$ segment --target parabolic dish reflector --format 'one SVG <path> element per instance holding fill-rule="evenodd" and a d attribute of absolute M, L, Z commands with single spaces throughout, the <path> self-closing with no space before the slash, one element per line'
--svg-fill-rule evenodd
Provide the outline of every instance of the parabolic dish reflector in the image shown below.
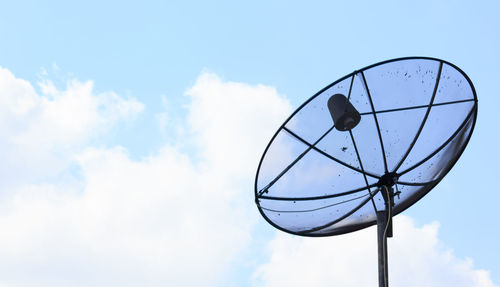
<path fill-rule="evenodd" d="M 377 220 L 376 211 L 385 209 L 381 186 L 392 186 L 394 190 L 394 215 L 400 213 L 428 193 L 448 172 L 459 158 L 470 138 L 475 124 L 477 112 L 477 99 L 475 90 L 468 76 L 456 66 L 443 60 L 423 57 L 410 57 L 390 60 L 366 67 L 350 74 L 332 83 L 310 98 L 289 117 L 272 138 L 261 159 L 255 181 L 255 199 L 260 212 L 268 222 L 277 228 L 290 233 L 307 236 L 327 236 L 351 232 L 376 224 Z M 328 104 L 329 99 L 339 94 L 345 97 L 360 116 L 351 130 L 340 130 L 335 126 Z"/>

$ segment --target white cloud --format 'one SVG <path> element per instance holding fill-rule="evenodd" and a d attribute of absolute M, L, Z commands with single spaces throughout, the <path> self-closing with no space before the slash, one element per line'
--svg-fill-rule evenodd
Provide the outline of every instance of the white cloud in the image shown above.
<path fill-rule="evenodd" d="M 37 185 L 20 185 L 12 196 L 2 200 L 0 251 L 0 285 L 51 286 L 216 286 L 224 281 L 226 272 L 232 268 L 251 241 L 251 230 L 257 219 L 252 200 L 252 185 L 255 167 L 269 137 L 290 110 L 290 105 L 277 94 L 273 89 L 226 82 L 211 74 L 203 74 L 187 94 L 193 103 L 189 111 L 192 125 L 186 125 L 193 131 L 194 141 L 203 156 L 200 162 L 196 162 L 176 148 L 167 145 L 156 154 L 139 161 L 131 160 L 124 149 L 119 147 L 106 149 L 89 147 L 76 156 L 82 175 L 82 184 L 77 186 Z M 210 133 L 227 141 L 220 145 L 211 139 Z M 260 121 L 260 128 L 252 127 L 248 122 Z M 90 94 L 88 102 L 92 103 L 98 96 Z M 232 156 L 236 161 L 226 161 L 223 156 Z M 239 116 L 233 111 L 237 108 L 244 117 Z M 214 106 L 214 100 L 224 104 Z M 54 90 L 46 84 L 48 92 Z"/>
<path fill-rule="evenodd" d="M 261 85 L 253 86 L 232 82 L 223 82 L 215 75 L 208 72 L 199 77 L 195 85 L 186 93 L 190 98 L 189 112 L 188 120 L 205 159 L 210 162 L 214 170 L 219 170 L 233 177 L 246 177 L 254 174 L 261 155 L 267 143 L 279 126 L 291 112 L 291 107 L 287 100 L 277 96 L 277 91 L 273 88 Z"/>
<path fill-rule="evenodd" d="M 132 118 L 143 109 L 143 105 L 134 99 L 124 99 L 111 92 L 95 94 L 93 90 L 93 85 L 92 81 L 82 82 L 75 80 L 68 81 L 66 90 L 58 90 L 51 81 L 45 80 L 39 83 L 42 95 L 37 94 L 30 82 L 17 78 L 8 70 L 0 67 L 0 132 L 3 138 L 0 142 L 1 158 L 3 163 L 0 172 L 0 181 L 3 186 L 9 183 L 35 179 L 41 176 L 54 175 L 67 165 L 73 149 L 87 143 L 89 139 L 95 138 L 107 131 L 119 120 Z"/>
<path fill-rule="evenodd" d="M 245 206 L 237 202 L 224 182 L 219 182 L 212 179 L 210 172 L 200 172 L 186 157 L 174 150 L 166 148 L 156 156 L 140 162 L 131 161 L 121 148 L 107 150 L 89 149 L 79 157 L 86 187 L 80 192 L 74 191 L 70 193 L 52 186 L 31 187 L 17 193 L 8 207 L 8 216 L 0 218 L 0 226 L 7 236 L 0 238 L 1 269 L 6 273 L 1 276 L 4 280 L 22 278 L 10 278 L 17 270 L 38 270 L 33 276 L 33 285 L 54 286 L 60 280 L 66 285 L 118 286 L 137 286 L 147 282 L 149 286 L 163 286 L 168 282 L 175 282 L 174 286 L 191 286 L 195 283 L 215 286 L 220 275 L 234 259 L 234 255 L 249 243 L 250 222 L 246 217 Z M 54 273 L 47 278 L 40 278 L 41 273 Z"/>
<path fill-rule="evenodd" d="M 189 102 L 185 137 L 173 146 L 166 145 L 156 153 L 140 160 L 132 160 L 122 147 L 98 148 L 89 145 L 89 139 L 109 130 L 116 122 L 133 117 L 144 107 L 135 100 L 121 98 L 114 93 L 94 94 L 91 82 L 70 81 L 65 90 L 59 90 L 49 80 L 41 83 L 42 97 L 36 93 L 30 83 L 14 77 L 9 71 L 0 69 L 1 130 L 5 136 L 2 146 L 12 153 L 26 152 L 30 156 L 5 162 L 3 166 L 22 174 L 36 172 L 42 164 L 51 165 L 54 158 L 77 162 L 79 181 L 67 181 L 65 177 L 43 183 L 16 181 L 0 199 L 0 286 L 220 286 L 228 283 L 228 275 L 259 262 L 261 254 L 247 254 L 246 250 L 260 250 L 252 231 L 259 219 L 252 202 L 254 173 L 263 149 L 276 129 L 291 111 L 290 104 L 272 88 L 224 81 L 212 73 L 203 73 L 186 95 Z M 268 249 L 270 261 L 260 266 L 255 275 L 255 286 L 375 286 L 376 278 L 375 234 L 371 229 L 348 236 L 317 239 L 303 239 L 278 232 Z M 390 241 L 390 273 L 392 286 L 493 286 L 486 271 L 475 270 L 471 260 L 458 259 L 438 241 L 436 224 L 417 228 L 407 217 L 398 217 L 395 226 L 395 238 Z M 193 145 L 197 155 L 185 154 L 183 144 Z M 171 119 L 168 107 L 163 115 L 168 127 Z M 35 142 L 39 137 L 40 147 Z"/>
<path fill-rule="evenodd" d="M 275 239 L 270 242 L 268 247 L 269 261 L 259 267 L 254 275 L 256 286 L 339 286 L 343 287 L 352 286 L 378 286 L 377 252 L 376 229 L 373 227 L 351 234 L 326 238 L 303 238 L 295 237 L 282 233 L 278 233 Z M 401 215 L 395 218 L 394 227 L 394 237 L 388 239 L 389 261 L 389 282 L 391 286 L 419 286 L 494 287 L 487 271 L 474 269 L 471 259 L 460 259 L 454 256 L 452 250 L 446 247 L 438 238 L 438 223 L 416 227 L 409 217 Z"/>

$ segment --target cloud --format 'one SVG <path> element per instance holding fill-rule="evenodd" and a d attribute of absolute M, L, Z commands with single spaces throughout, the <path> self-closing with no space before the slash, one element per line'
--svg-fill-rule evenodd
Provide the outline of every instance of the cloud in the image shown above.
<path fill-rule="evenodd" d="M 55 286 L 59 280 L 62 285 L 83 286 L 137 286 L 145 283 L 149 286 L 163 286 L 170 281 L 176 286 L 187 286 L 200 285 L 215 286 L 221 274 L 250 240 L 250 225 L 244 205 L 235 201 L 225 183 L 214 180 L 208 171 L 197 171 L 188 158 L 171 149 L 165 148 L 156 156 L 139 162 L 131 161 L 123 148 L 105 149 L 89 149 L 78 157 L 83 170 L 85 186 L 81 192 L 62 190 L 52 186 L 38 186 L 19 191 L 8 206 L 8 216 L 1 219 L 0 226 L 8 235 L 0 238 L 0 253 L 4 261 L 1 268 L 5 273 L 1 278 L 18 280 L 22 278 L 10 278 L 16 271 L 25 270 L 33 276 L 22 280 L 37 286 Z"/>
<path fill-rule="evenodd" d="M 376 241 L 373 229 L 333 238 L 309 239 L 294 237 L 278 232 L 266 250 L 261 249 L 263 222 L 252 203 L 255 170 L 262 152 L 273 133 L 291 111 L 290 103 L 273 88 L 226 81 L 212 73 L 202 73 L 185 95 L 187 102 L 187 115 L 182 121 L 185 136 L 172 145 L 167 144 L 150 156 L 135 161 L 122 146 L 92 146 L 92 139 L 112 129 L 118 122 L 134 118 L 145 106 L 136 100 L 124 99 L 113 93 L 94 93 L 91 82 L 69 81 L 65 90 L 58 89 L 49 80 L 40 82 L 41 95 L 37 94 L 29 82 L 14 77 L 8 70 L 2 69 L 0 73 L 1 120 L 0 127 L 6 138 L 1 144 L 10 152 L 30 155 L 23 158 L 12 157 L 2 165 L 5 170 L 15 170 L 15 177 L 29 180 L 13 180 L 0 199 L 0 286 L 226 286 L 234 283 L 231 274 L 244 274 L 238 281 L 259 286 L 376 286 Z M 475 269 L 471 259 L 459 259 L 438 240 L 438 224 L 416 227 L 408 217 L 398 216 L 395 223 L 395 237 L 390 240 L 390 273 L 392 285 L 411 286 L 494 286 L 487 272 Z M 51 167 L 58 158 L 63 162 L 73 162 L 75 166 L 61 165 L 56 180 L 41 172 L 35 181 L 33 175 L 43 166 Z M 179 120 L 170 114 L 172 107 L 166 102 L 166 111 L 161 113 L 166 127 Z M 252 281 L 244 276 L 250 267 L 259 264 Z M 76 180 L 66 180 L 65 172 L 72 174 Z"/>
<path fill-rule="evenodd" d="M 377 286 L 378 281 L 376 229 L 372 227 L 352 234 L 326 238 L 298 238 L 280 232 L 268 245 L 269 261 L 261 265 L 254 274 L 255 286 L 271 286 L 275 287 L 284 286 Z M 433 223 L 420 227 L 416 227 L 410 218 L 403 215 L 395 216 L 394 231 L 394 237 L 388 240 L 389 256 L 389 283 L 393 286 L 432 286 L 495 287 L 487 271 L 474 269 L 472 259 L 461 259 L 454 256 L 452 250 L 446 247 L 438 238 L 438 223 Z"/>
<path fill-rule="evenodd" d="M 65 90 L 58 90 L 50 80 L 42 80 L 39 84 L 42 95 L 38 94 L 29 82 L 15 77 L 9 70 L 0 67 L 0 131 L 2 138 L 0 145 L 2 152 L 2 168 L 0 168 L 0 181 L 2 185 L 36 179 L 44 176 L 56 174 L 67 166 L 75 147 L 80 147 L 90 140 L 99 136 L 109 130 L 120 120 L 133 118 L 144 109 L 144 105 L 133 99 L 125 99 L 112 92 L 101 93 L 95 94 L 92 81 L 82 82 L 75 80 L 68 81 Z"/>
<path fill-rule="evenodd" d="M 198 79 L 195 85 L 185 93 L 190 98 L 188 122 L 194 134 L 196 142 L 204 158 L 212 165 L 213 169 L 222 171 L 228 176 L 241 178 L 255 175 L 256 168 L 266 144 L 280 125 L 292 111 L 291 107 L 288 101 L 281 97 L 277 96 L 277 92 L 274 88 L 261 85 L 251 86 L 242 83 L 224 82 L 213 73 L 204 73 Z"/>
<path fill-rule="evenodd" d="M 72 157 L 76 159 L 81 177 L 79 184 L 51 183 L 17 185 L 11 196 L 2 200 L 0 250 L 0 285 L 47 286 L 219 286 L 235 265 L 242 264 L 240 257 L 251 242 L 251 231 L 257 220 L 255 209 L 251 203 L 254 171 L 260 155 L 272 133 L 291 110 L 287 101 L 272 88 L 226 82 L 212 74 L 202 74 L 186 95 L 190 99 L 188 128 L 198 151 L 202 155 L 196 161 L 179 148 L 166 145 L 155 154 L 140 160 L 132 160 L 122 147 L 98 148 L 89 146 L 82 150 L 73 150 Z M 91 88 L 83 84 L 69 91 L 85 89 L 88 103 L 99 101 L 98 96 L 88 92 Z M 53 145 L 73 142 L 56 136 Z M 48 84 L 41 89 L 53 95 L 53 88 Z M 261 124 L 259 128 L 253 127 L 253 123 Z M 91 117 L 98 122 L 100 117 Z"/>

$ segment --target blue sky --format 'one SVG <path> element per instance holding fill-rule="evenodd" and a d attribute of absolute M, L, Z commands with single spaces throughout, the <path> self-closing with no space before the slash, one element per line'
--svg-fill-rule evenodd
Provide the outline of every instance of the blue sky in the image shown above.
<path fill-rule="evenodd" d="M 500 3 L 496 1 L 457 1 L 309 2 L 269 1 L 241 3 L 233 1 L 204 2 L 144 1 L 131 3 L 92 1 L 73 3 L 65 1 L 4 1 L 0 10 L 0 66 L 32 86 L 36 94 L 29 96 L 37 101 L 42 98 L 57 102 L 57 95 L 69 96 L 80 93 L 97 109 L 82 114 L 88 121 L 80 121 L 47 140 L 48 149 L 36 148 L 34 143 L 23 145 L 32 156 L 22 162 L 6 161 L 1 170 L 15 170 L 24 164 L 42 169 L 45 160 L 57 158 L 56 167 L 46 172 L 21 168 L 1 186 L 2 225 L 15 229 L 16 200 L 35 202 L 51 200 L 39 196 L 54 193 L 57 198 L 66 198 L 65 190 L 76 198 L 104 190 L 95 161 L 113 166 L 110 159 L 138 168 L 160 166 L 187 161 L 186 176 L 192 172 L 204 180 L 203 170 L 208 165 L 223 181 L 230 172 L 230 184 L 209 181 L 207 193 L 226 188 L 229 197 L 244 208 L 244 214 L 233 215 L 234 210 L 225 205 L 220 208 L 235 218 L 227 223 L 229 227 L 237 219 L 246 220 L 247 234 L 234 233 L 232 238 L 246 243 L 236 247 L 233 257 L 222 258 L 215 286 L 253 286 L 255 276 L 271 285 L 269 277 L 254 275 L 258 267 L 269 263 L 272 252 L 261 246 L 283 239 L 260 217 L 252 204 L 253 188 L 251 184 L 256 167 L 250 158 L 228 173 L 225 166 L 233 163 L 218 156 L 217 144 L 240 134 L 231 127 L 221 130 L 217 128 L 239 113 L 223 112 L 224 118 L 215 120 L 208 116 L 217 112 L 216 102 L 226 100 L 216 92 L 249 94 L 255 102 L 235 101 L 230 103 L 249 106 L 248 120 L 257 120 L 259 112 L 270 118 L 263 132 L 241 119 L 241 124 L 254 136 L 265 142 L 289 113 L 321 88 L 354 70 L 379 61 L 404 56 L 427 56 L 441 58 L 457 65 L 467 73 L 475 85 L 479 101 L 477 125 L 469 145 L 459 162 L 439 186 L 404 214 L 413 220 L 407 229 L 418 233 L 433 222 L 439 222 L 439 240 L 460 260 L 473 259 L 473 269 L 489 270 L 492 282 L 500 284 L 500 265 L 496 255 L 500 234 L 496 212 L 500 194 L 496 192 L 498 124 L 497 114 L 500 40 L 498 36 Z M 57 276 L 43 275 L 35 271 L 37 264 L 19 259 L 19 264 L 9 269 L 12 275 L 2 285 L 29 285 L 37 281 L 54 286 Z M 23 134 L 15 128 L 27 119 L 8 112 L 2 119 L 6 136 L 2 158 L 9 157 L 6 153 Z M 75 280 L 85 287 L 85 281 L 79 277 L 93 272 L 92 260 L 81 254 L 73 257 L 86 259 L 78 264 L 69 264 L 67 283 Z M 60 258 L 50 253 L 39 255 L 40 260 L 64 266 L 71 256 L 61 250 Z M 50 230 L 35 232 L 28 228 L 24 234 L 45 238 L 48 246 L 56 246 L 57 238 L 48 236 Z M 68 242 L 74 242 L 61 225 L 49 225 Z M 44 123 L 31 135 L 43 137 L 45 128 L 50 135 L 51 126 Z M 67 201 L 57 200 L 58 216 L 65 216 Z M 16 96 L 17 89 L 1 88 L 5 98 Z M 22 272 L 31 272 L 34 282 L 22 281 Z M 70 268 L 86 265 L 88 273 L 78 273 Z M 90 94 L 82 87 L 88 80 L 93 82 Z M 29 258 L 29 248 L 20 244 L 20 252 Z M 255 152 L 258 158 L 263 150 L 260 140 Z M 64 136 L 82 127 L 82 132 L 71 137 Z M 6 248 L 0 255 L 8 259 L 12 255 Z M 166 278 L 150 279 L 151 286 Z M 65 113 L 57 113 L 59 121 L 65 121 Z M 125 245 L 120 248 L 130 251 L 133 245 Z M 116 274 L 130 269 L 117 267 Z M 102 282 L 115 283 L 112 276 Z M 115 218 L 109 214 L 100 214 L 105 218 Z M 156 229 L 166 228 L 157 222 Z M 147 220 L 160 220 L 151 215 Z M 56 109 L 68 107 L 61 103 Z M 238 190 L 238 197 L 230 190 Z"/>

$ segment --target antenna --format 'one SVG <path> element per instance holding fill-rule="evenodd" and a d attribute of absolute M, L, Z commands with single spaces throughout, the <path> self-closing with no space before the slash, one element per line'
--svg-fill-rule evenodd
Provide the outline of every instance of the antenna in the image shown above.
<path fill-rule="evenodd" d="M 388 287 L 387 238 L 393 235 L 392 217 L 406 210 L 436 186 L 455 164 L 465 148 L 472 134 L 477 116 L 477 97 L 473 84 L 467 75 L 455 65 L 440 59 L 425 57 L 406 57 L 381 62 L 353 72 L 332 83 L 304 102 L 280 127 L 269 142 L 260 161 L 255 181 L 255 201 L 262 216 L 275 228 L 296 235 L 314 237 L 339 235 L 359 230 L 377 224 L 379 286 Z"/>

